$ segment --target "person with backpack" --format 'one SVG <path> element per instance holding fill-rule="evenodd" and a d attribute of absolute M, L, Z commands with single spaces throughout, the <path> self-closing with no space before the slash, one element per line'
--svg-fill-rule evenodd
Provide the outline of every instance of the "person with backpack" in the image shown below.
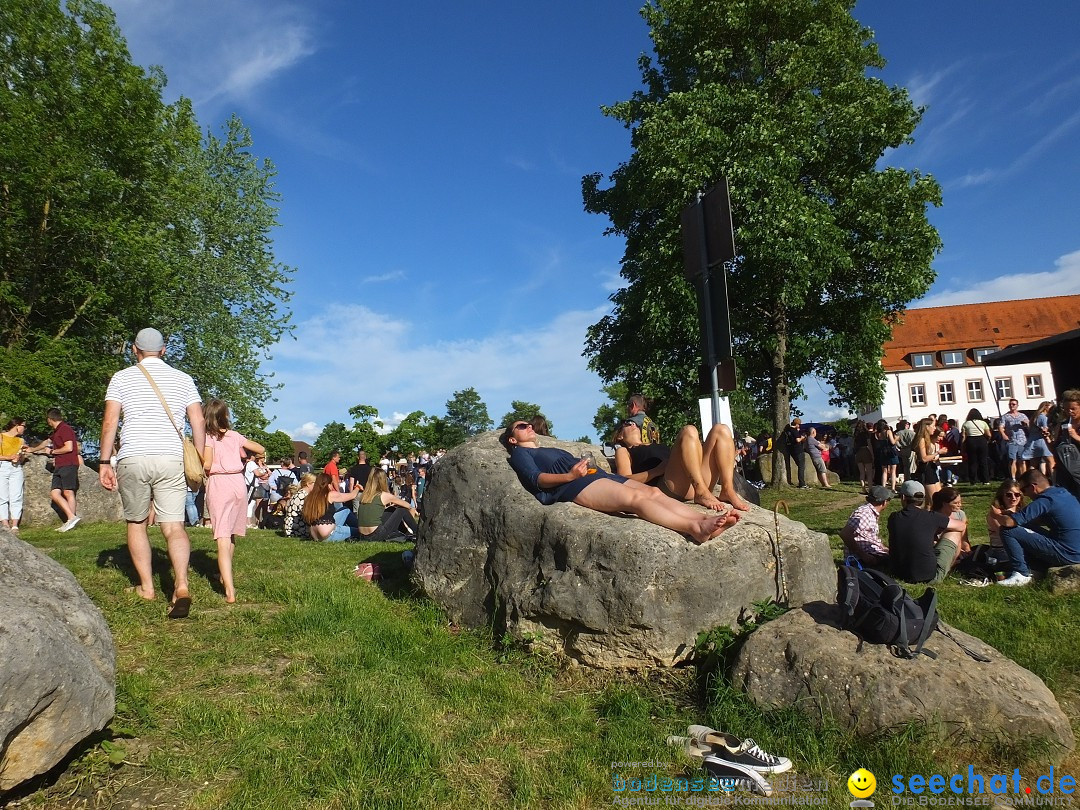
<path fill-rule="evenodd" d="M 964 533 L 967 529 L 967 523 L 938 512 L 925 510 L 926 491 L 923 485 L 917 481 L 907 481 L 899 488 L 903 507 L 888 518 L 889 551 L 893 572 L 899 579 L 914 583 L 931 582 L 937 577 L 939 567 L 943 562 L 946 572 L 951 566 L 956 546 L 938 543 L 940 534 L 945 531 Z M 949 558 L 947 562 L 943 559 L 947 554 Z"/>
<path fill-rule="evenodd" d="M 627 419 L 633 421 L 641 431 L 642 444 L 660 444 L 660 434 L 658 426 L 646 413 L 646 398 L 640 394 L 634 394 L 627 399 Z M 538 435 L 549 435 L 546 433 L 538 433 Z"/>

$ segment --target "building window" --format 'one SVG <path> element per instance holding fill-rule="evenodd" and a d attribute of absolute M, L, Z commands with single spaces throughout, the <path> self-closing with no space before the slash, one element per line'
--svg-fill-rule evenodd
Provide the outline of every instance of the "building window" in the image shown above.
<path fill-rule="evenodd" d="M 932 368 L 934 364 L 933 361 L 933 353 L 918 353 L 913 355 L 912 356 L 912 366 L 917 369 L 922 368 Z"/>
<path fill-rule="evenodd" d="M 954 386 L 952 382 L 941 382 L 938 386 L 938 394 L 939 404 L 946 405 L 955 404 L 954 391 Z"/>
<path fill-rule="evenodd" d="M 994 382 L 996 395 L 997 400 L 1006 400 L 1011 399 L 1013 395 L 1012 390 L 1012 380 L 1008 377 L 996 378 Z"/>
<path fill-rule="evenodd" d="M 982 363 L 985 357 L 997 351 L 997 347 L 991 348 L 983 348 L 975 349 L 973 353 L 974 359 L 976 363 Z"/>
<path fill-rule="evenodd" d="M 952 351 L 946 351 L 942 353 L 942 361 L 944 366 L 959 366 L 964 365 L 964 353 L 961 351 L 954 350 Z"/>
<path fill-rule="evenodd" d="M 1025 378 L 1025 384 L 1028 398 L 1039 398 L 1043 396 L 1043 390 L 1042 386 L 1041 375 L 1027 375 Z"/>
<path fill-rule="evenodd" d="M 967 393 L 969 402 L 982 402 L 984 398 L 982 381 L 977 379 L 976 380 L 967 380 Z"/>
<path fill-rule="evenodd" d="M 909 393 L 911 405 L 916 406 L 922 406 L 926 404 L 925 389 L 925 385 L 921 384 L 911 384 L 909 387 Z"/>

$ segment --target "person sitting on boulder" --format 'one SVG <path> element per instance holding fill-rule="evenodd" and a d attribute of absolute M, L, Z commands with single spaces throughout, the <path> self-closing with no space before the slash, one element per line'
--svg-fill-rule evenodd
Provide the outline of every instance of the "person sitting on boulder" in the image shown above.
<path fill-rule="evenodd" d="M 857 558 L 865 565 L 883 571 L 888 566 L 889 551 L 881 541 L 879 533 L 879 517 L 894 494 L 892 490 L 884 486 L 876 485 L 871 487 L 864 504 L 855 509 L 840 534 L 846 550 Z"/>
<path fill-rule="evenodd" d="M 524 486 L 543 504 L 548 505 L 558 502 L 572 502 L 600 512 L 633 514 L 650 522 L 689 536 L 696 543 L 701 544 L 717 536 L 738 521 L 738 512 L 702 513 L 692 506 L 667 496 L 661 490 L 627 478 L 590 467 L 587 459 L 577 459 L 567 451 L 555 447 L 541 448 L 531 422 L 517 421 L 503 430 L 499 440 L 510 453 L 510 463 Z"/>
<path fill-rule="evenodd" d="M 612 442 L 618 445 L 615 452 L 615 472 L 629 479 L 658 488 L 671 498 L 685 501 L 690 500 L 713 511 L 723 511 L 725 501 L 741 511 L 748 511 L 751 505 L 739 495 L 734 484 L 735 462 L 735 446 L 731 430 L 724 424 L 713 425 L 703 446 L 697 427 L 688 424 L 681 429 L 672 447 L 658 443 L 645 443 L 640 426 L 632 419 L 625 419 L 616 431 Z M 712 493 L 718 482 L 721 487 L 719 499 Z"/>
<path fill-rule="evenodd" d="M 940 512 L 927 511 L 923 507 L 926 496 L 924 485 L 916 481 L 905 481 L 900 490 L 904 508 L 890 515 L 888 522 L 889 549 L 894 575 L 908 582 L 917 583 L 936 581 L 940 582 L 951 567 L 956 548 L 953 543 L 937 543 L 942 532 L 966 532 L 967 524 Z"/>

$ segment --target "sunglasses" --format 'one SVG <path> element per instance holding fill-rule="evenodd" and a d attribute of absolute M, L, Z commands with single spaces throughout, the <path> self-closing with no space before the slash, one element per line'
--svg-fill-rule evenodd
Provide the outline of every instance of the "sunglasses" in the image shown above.
<path fill-rule="evenodd" d="M 1021 498 L 1021 492 L 1005 492 L 1002 497 L 1011 498 Z"/>
<path fill-rule="evenodd" d="M 519 423 L 512 426 L 511 430 L 516 431 L 531 427 L 531 423 Z"/>

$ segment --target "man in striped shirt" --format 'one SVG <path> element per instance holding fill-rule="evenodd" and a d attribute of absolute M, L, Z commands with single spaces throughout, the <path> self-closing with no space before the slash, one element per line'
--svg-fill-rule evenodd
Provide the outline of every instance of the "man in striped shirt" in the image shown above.
<path fill-rule="evenodd" d="M 152 555 L 147 530 L 150 505 L 152 500 L 173 567 L 175 587 L 168 615 L 171 619 L 187 617 L 191 600 L 188 585 L 190 542 L 184 526 L 187 487 L 184 472 L 181 432 L 186 417 L 191 426 L 192 440 L 201 456 L 205 437 L 205 424 L 200 396 L 190 376 L 164 363 L 165 341 L 160 331 L 148 327 L 137 334 L 134 347 L 137 364 L 114 374 L 107 388 L 101 443 L 100 483 L 108 490 L 119 489 L 127 528 L 127 545 L 140 582 L 134 591 L 147 601 L 155 597 L 151 563 Z M 123 422 L 115 468 L 111 464 L 117 429 L 122 414 Z M 169 407 L 167 412 L 147 376 L 151 376 Z"/>

